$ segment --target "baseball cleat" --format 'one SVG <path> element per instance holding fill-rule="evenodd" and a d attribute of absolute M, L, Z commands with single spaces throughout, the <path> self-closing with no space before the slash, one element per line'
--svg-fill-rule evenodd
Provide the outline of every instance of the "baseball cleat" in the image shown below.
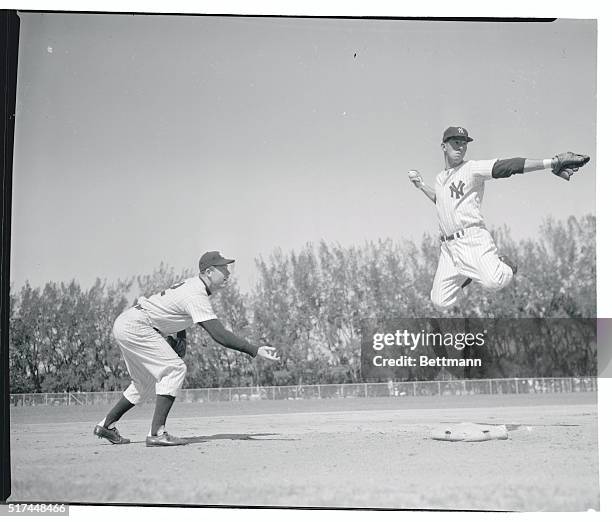
<path fill-rule="evenodd" d="M 517 265 L 508 259 L 508 257 L 504 255 L 500 255 L 499 257 L 500 261 L 501 261 L 509 266 L 512 270 L 513 274 L 517 274 L 518 269 Z"/>
<path fill-rule="evenodd" d="M 149 447 L 177 446 L 182 445 L 188 445 L 188 440 L 173 436 L 166 432 L 161 435 L 155 436 L 146 436 L 146 446 Z"/>
<path fill-rule="evenodd" d="M 94 435 L 100 438 L 104 438 L 113 444 L 125 444 L 130 443 L 130 439 L 125 438 L 120 435 L 115 426 L 111 429 L 103 427 L 105 426 L 96 425 L 94 429 Z"/>

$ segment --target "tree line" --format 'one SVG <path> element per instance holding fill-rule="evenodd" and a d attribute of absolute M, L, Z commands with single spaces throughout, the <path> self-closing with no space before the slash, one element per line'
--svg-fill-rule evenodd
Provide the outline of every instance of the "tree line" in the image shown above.
<path fill-rule="evenodd" d="M 185 388 L 361 382 L 360 360 L 361 326 L 362 319 L 438 317 L 527 318 L 596 318 L 595 217 L 589 215 L 564 221 L 549 219 L 543 222 L 535 239 L 514 241 L 506 228 L 492 231 L 500 251 L 520 264 L 515 282 L 501 292 L 489 293 L 475 284 L 468 286 L 460 306 L 441 314 L 432 307 L 429 295 L 439 255 L 439 238 L 425 234 L 419 243 L 382 239 L 351 247 L 325 242 L 304 245 L 299 251 L 285 252 L 279 249 L 256 261 L 257 277 L 253 291 L 242 291 L 234 281 L 212 299 L 216 314 L 229 329 L 257 344 L 264 343 L 278 347 L 282 359 L 279 364 L 265 364 L 217 345 L 200 327 L 189 329 Z M 153 273 L 111 282 L 98 278 L 91 288 L 83 288 L 76 282 L 50 282 L 34 289 L 28 282 L 18 290 L 11 289 L 10 316 L 9 378 L 12 393 L 122 390 L 130 383 L 119 349 L 112 337 L 113 320 L 140 295 L 151 295 L 195 273 L 161 264 Z M 511 377 L 531 367 L 535 376 L 595 374 L 596 348 L 577 343 L 552 350 L 503 350 L 487 354 L 496 361 L 494 377 Z"/>

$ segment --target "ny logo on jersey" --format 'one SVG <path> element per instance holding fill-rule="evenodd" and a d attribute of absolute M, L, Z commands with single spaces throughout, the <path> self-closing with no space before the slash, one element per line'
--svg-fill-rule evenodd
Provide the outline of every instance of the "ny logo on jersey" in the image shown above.
<path fill-rule="evenodd" d="M 453 198 L 460 199 L 463 195 L 464 197 L 464 192 L 465 182 L 463 181 L 459 181 L 455 186 L 455 182 L 451 183 L 449 187 L 450 188 L 451 198 Z"/>

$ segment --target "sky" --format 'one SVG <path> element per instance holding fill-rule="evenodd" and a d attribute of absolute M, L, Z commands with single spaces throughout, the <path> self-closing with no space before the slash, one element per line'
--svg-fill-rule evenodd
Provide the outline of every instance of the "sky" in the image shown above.
<path fill-rule="evenodd" d="M 596 21 L 563 19 L 549 24 L 183 16 L 22 13 L 14 154 L 11 279 L 14 288 L 75 279 L 86 287 L 99 277 L 111 280 L 150 273 L 162 262 L 179 269 L 195 267 L 202 252 L 215 249 L 237 260 L 235 275 L 243 288 L 250 288 L 255 278 L 255 258 L 269 256 L 276 247 L 286 252 L 323 240 L 348 246 L 382 238 L 421 240 L 423 233 L 438 234 L 434 206 L 408 182 L 406 171 L 417 168 L 429 184 L 444 166 L 439 142 L 447 125 L 464 125 L 475 139 L 468 149 L 468 158 L 547 157 L 568 150 L 592 155 L 592 160 L 569 184 L 544 171 L 488 182 L 482 211 L 489 227 L 507 226 L 515 239 L 535 237 L 544 218 L 595 213 L 596 93 Z"/>

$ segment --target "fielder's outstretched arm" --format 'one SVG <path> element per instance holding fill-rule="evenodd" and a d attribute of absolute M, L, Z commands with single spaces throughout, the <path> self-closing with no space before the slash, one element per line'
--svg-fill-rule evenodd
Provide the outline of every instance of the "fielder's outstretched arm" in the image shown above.
<path fill-rule="evenodd" d="M 435 190 L 431 187 L 424 183 L 422 178 L 418 171 L 414 170 L 409 170 L 408 175 L 410 180 L 414 185 L 414 186 L 420 190 L 435 204 L 436 202 L 436 197 Z"/>
<path fill-rule="evenodd" d="M 589 161 L 589 156 L 567 152 L 555 156 L 549 159 L 535 159 L 518 158 L 504 159 L 496 161 L 492 170 L 492 178 L 502 178 L 509 177 L 514 174 L 518 174 L 542 170 L 550 170 L 556 175 L 568 181 L 571 176 Z"/>
<path fill-rule="evenodd" d="M 279 359 L 275 352 L 275 348 L 267 346 L 262 346 L 258 347 L 252 344 L 245 339 L 241 338 L 225 328 L 218 318 L 197 323 L 208 332 L 214 340 L 225 347 L 245 353 L 253 357 L 259 356 L 269 360 L 278 361 Z"/>
<path fill-rule="evenodd" d="M 514 158 L 497 160 L 494 165 L 492 171 L 492 178 L 504 178 L 509 177 L 515 174 L 519 174 L 541 170 L 548 169 L 552 169 L 552 159 L 541 159 L 536 160 L 516 157 L 518 158 Z"/>

